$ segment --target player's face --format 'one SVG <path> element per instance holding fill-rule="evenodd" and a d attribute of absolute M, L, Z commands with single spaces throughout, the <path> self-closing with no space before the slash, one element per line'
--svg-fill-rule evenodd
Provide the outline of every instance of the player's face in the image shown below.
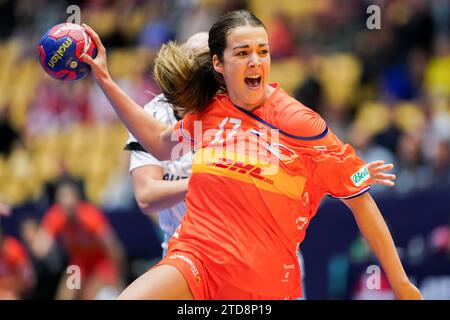
<path fill-rule="evenodd" d="M 66 213 L 70 215 L 74 213 L 76 208 L 79 201 L 79 198 L 78 193 L 74 186 L 70 185 L 63 185 L 58 188 L 56 196 L 57 200 L 57 201 L 66 212 Z"/>
<path fill-rule="evenodd" d="M 224 51 L 222 63 L 215 55 L 213 61 L 215 70 L 223 75 L 227 88 L 228 93 L 233 103 L 238 106 L 246 109 L 251 110 L 262 105 L 268 95 L 269 88 L 268 84 L 270 68 L 270 57 L 267 31 L 262 27 L 240 26 L 230 30 L 227 39 L 227 45 Z"/>

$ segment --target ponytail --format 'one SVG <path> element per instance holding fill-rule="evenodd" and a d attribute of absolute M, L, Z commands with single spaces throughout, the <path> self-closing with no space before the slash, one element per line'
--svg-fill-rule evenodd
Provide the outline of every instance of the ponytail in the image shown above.
<path fill-rule="evenodd" d="M 166 98 L 167 102 L 171 104 L 176 112 L 183 117 L 185 114 L 197 112 L 204 110 L 210 101 L 220 89 L 224 90 L 224 82 L 222 76 L 214 71 L 209 50 L 205 49 L 193 49 L 170 41 L 161 48 L 155 60 L 154 74 L 155 79 Z"/>

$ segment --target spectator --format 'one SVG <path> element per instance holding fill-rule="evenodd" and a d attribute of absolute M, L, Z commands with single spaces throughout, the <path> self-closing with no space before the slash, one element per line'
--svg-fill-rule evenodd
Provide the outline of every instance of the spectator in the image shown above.
<path fill-rule="evenodd" d="M 429 186 L 430 180 L 423 162 L 421 144 L 421 138 L 417 135 L 410 133 L 403 133 L 399 140 L 397 154 L 398 154 L 397 179 L 397 186 L 396 190 L 400 193 L 405 194 L 416 189 L 424 189 Z"/>
<path fill-rule="evenodd" d="M 36 279 L 36 284 L 34 290 L 26 297 L 30 299 L 52 299 L 55 294 L 59 280 L 62 274 L 66 258 L 59 245 L 56 243 L 50 248 L 48 254 L 44 257 L 40 258 L 36 256 L 32 249 L 32 247 L 39 229 L 39 222 L 34 216 L 27 216 L 21 220 L 19 233 L 21 237 L 28 252 L 29 252 L 31 261 L 34 267 Z"/>
<path fill-rule="evenodd" d="M 56 188 L 56 203 L 44 215 L 40 230 L 32 247 L 35 254 L 40 258 L 45 257 L 54 243 L 54 239 L 59 239 L 69 258 L 69 264 L 80 268 L 82 285 L 80 290 L 72 290 L 65 285 L 69 275 L 63 274 L 56 295 L 56 299 L 95 299 L 104 290 L 115 290 L 108 297 L 113 298 L 123 286 L 121 278 L 125 267 L 125 258 L 123 248 L 114 231 L 101 211 L 88 202 L 81 201 L 79 192 L 75 184 L 70 181 L 65 181 Z"/>

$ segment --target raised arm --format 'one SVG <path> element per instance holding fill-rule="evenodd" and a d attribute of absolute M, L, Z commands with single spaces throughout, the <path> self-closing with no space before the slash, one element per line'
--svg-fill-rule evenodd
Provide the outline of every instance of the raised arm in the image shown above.
<path fill-rule="evenodd" d="M 172 127 L 168 127 L 149 115 L 124 92 L 112 79 L 108 70 L 107 63 L 106 50 L 96 32 L 87 25 L 83 25 L 83 27 L 96 44 L 98 51 L 97 58 L 93 59 L 88 55 L 84 54 L 81 56 L 82 60 L 91 66 L 93 75 L 95 80 L 106 96 L 121 120 L 132 134 L 137 138 L 142 145 L 160 160 L 170 159 L 172 149 L 178 141 L 171 141 Z"/>
<path fill-rule="evenodd" d="M 410 300 L 423 299 L 421 294 L 417 288 L 410 282 L 404 270 L 401 262 L 396 250 L 391 234 L 375 202 L 369 194 L 365 193 L 355 198 L 342 200 L 352 212 L 362 234 L 378 258 L 387 276 L 391 286 L 397 299 L 405 299 Z"/>

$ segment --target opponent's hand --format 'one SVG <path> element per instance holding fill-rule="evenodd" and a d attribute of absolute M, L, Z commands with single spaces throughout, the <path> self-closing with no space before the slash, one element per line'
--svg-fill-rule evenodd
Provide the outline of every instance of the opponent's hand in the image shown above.
<path fill-rule="evenodd" d="M 92 68 L 92 73 L 94 77 L 97 81 L 102 80 L 108 79 L 110 76 L 108 70 L 107 63 L 106 50 L 101 41 L 98 35 L 92 28 L 85 24 L 82 24 L 82 26 L 88 35 L 89 35 L 96 45 L 97 49 L 97 55 L 94 59 L 87 54 L 83 54 L 79 57 Z"/>
<path fill-rule="evenodd" d="M 370 176 L 370 182 L 374 184 L 378 184 L 391 187 L 395 185 L 394 181 L 396 177 L 394 174 L 387 174 L 383 172 L 385 172 L 393 169 L 394 165 L 392 164 L 384 164 L 384 161 L 380 160 L 370 162 L 367 166 Z"/>

